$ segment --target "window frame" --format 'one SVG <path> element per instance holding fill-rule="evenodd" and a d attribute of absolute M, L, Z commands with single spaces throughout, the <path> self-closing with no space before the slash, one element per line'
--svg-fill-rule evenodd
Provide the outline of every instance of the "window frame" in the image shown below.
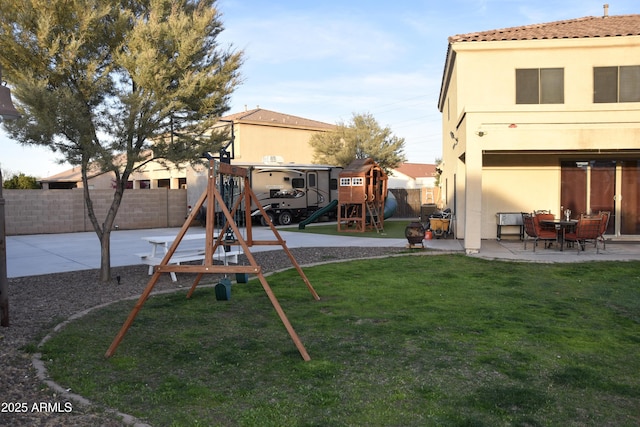
<path fill-rule="evenodd" d="M 624 66 L 607 66 L 593 67 L 593 104 L 612 103 L 619 103 L 640 102 L 640 65 L 626 65 Z"/>
<path fill-rule="evenodd" d="M 519 105 L 564 104 L 565 100 L 564 93 L 565 89 L 564 78 L 564 67 L 549 67 L 547 68 L 516 68 L 515 85 L 516 96 L 515 103 Z M 560 85 L 560 89 L 556 88 Z"/>

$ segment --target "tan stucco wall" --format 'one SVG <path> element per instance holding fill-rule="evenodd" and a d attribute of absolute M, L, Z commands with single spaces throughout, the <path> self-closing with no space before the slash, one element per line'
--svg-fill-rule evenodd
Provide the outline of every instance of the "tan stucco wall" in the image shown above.
<path fill-rule="evenodd" d="M 281 156 L 285 163 L 313 163 L 313 150 L 309 143 L 311 136 L 318 132 L 306 129 L 268 126 L 248 124 L 236 124 L 235 157 L 236 162 L 262 162 L 265 156 Z"/>
<path fill-rule="evenodd" d="M 482 239 L 496 238 L 496 220 L 495 213 L 500 212 L 531 212 L 535 210 L 550 210 L 555 213 L 559 213 L 560 171 L 557 156 L 531 155 L 527 156 L 492 156 L 484 159 L 482 187 Z"/>
<path fill-rule="evenodd" d="M 593 104 L 593 66 L 639 65 L 640 36 L 591 39 L 544 40 L 458 43 L 451 46 L 456 52 L 455 67 L 442 105 L 443 159 L 443 175 L 440 182 L 448 182 L 446 198 L 450 207 L 453 199 L 453 176 L 457 181 L 456 236 L 464 239 L 465 249 L 476 250 L 482 238 L 495 238 L 495 212 L 541 209 L 559 210 L 561 151 L 583 151 L 586 158 L 627 150 L 640 150 L 639 107 L 637 103 Z M 519 68 L 564 68 L 564 104 L 516 105 L 515 100 L 515 70 Z M 519 159 L 505 158 L 503 164 L 484 165 L 483 153 L 519 152 L 522 157 L 530 156 L 536 152 L 547 154 L 549 164 L 522 165 Z M 458 142 L 449 137 L 452 130 Z"/>

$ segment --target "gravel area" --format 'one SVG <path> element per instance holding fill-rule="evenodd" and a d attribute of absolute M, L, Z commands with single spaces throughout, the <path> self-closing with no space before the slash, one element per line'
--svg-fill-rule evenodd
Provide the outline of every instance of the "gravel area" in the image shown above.
<path fill-rule="evenodd" d="M 82 404 L 72 400 L 66 395 L 57 393 L 40 380 L 32 363 L 32 355 L 28 352 L 57 325 L 72 315 L 95 306 L 140 295 L 149 281 L 146 265 L 112 268 L 113 282 L 105 284 L 99 281 L 99 271 L 91 270 L 9 279 L 10 327 L 0 329 L 0 388 L 2 396 L 0 400 L 0 426 L 63 426 L 67 427 L 80 426 L 122 426 L 128 424 L 119 417 L 96 404 Z M 405 250 L 404 248 L 364 247 L 340 247 L 336 248 L 301 248 L 290 249 L 298 263 L 303 266 L 315 263 L 391 255 Z M 282 250 L 254 253 L 254 257 L 265 273 L 291 267 L 291 262 Z M 178 281 L 172 282 L 168 274 L 162 275 L 153 292 L 192 286 L 194 275 L 177 273 Z"/>

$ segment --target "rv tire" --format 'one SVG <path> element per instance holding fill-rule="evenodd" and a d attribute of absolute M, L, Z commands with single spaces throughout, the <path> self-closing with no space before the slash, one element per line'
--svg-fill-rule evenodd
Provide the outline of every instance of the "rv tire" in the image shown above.
<path fill-rule="evenodd" d="M 278 221 L 280 225 L 286 225 L 284 226 L 290 225 L 293 221 L 293 217 L 290 211 L 284 211 L 282 212 L 281 212 L 278 218 Z"/>
<path fill-rule="evenodd" d="M 263 226 L 268 226 L 268 224 L 264 217 L 261 214 L 260 219 L 260 224 Z M 271 212 L 267 212 L 267 215 L 271 221 L 275 226 L 274 220 L 274 216 Z"/>

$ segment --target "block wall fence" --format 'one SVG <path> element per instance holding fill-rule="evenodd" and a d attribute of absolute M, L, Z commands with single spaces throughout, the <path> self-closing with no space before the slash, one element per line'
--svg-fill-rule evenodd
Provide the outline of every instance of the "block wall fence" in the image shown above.
<path fill-rule="evenodd" d="M 6 235 L 46 234 L 94 231 L 87 214 L 82 189 L 64 190 L 20 190 L 2 189 L 5 202 L 5 221 Z M 141 229 L 179 227 L 183 225 L 187 215 L 187 189 L 160 189 L 126 190 L 114 224 L 120 229 Z M 399 206 L 393 217 L 400 218 L 419 217 L 422 198 L 420 189 L 391 189 L 397 200 Z M 100 222 L 105 218 L 113 196 L 113 190 L 91 190 L 95 211 Z"/>
<path fill-rule="evenodd" d="M 82 189 L 66 190 L 17 190 L 3 189 L 2 193 L 5 200 L 5 221 L 6 235 L 45 234 L 94 231 L 88 216 Z M 136 229 L 178 227 L 183 226 L 187 213 L 187 189 L 162 189 L 126 190 L 114 224 L 120 229 Z M 113 190 L 91 190 L 92 199 L 98 220 L 102 222 L 106 216 L 113 197 Z"/>

